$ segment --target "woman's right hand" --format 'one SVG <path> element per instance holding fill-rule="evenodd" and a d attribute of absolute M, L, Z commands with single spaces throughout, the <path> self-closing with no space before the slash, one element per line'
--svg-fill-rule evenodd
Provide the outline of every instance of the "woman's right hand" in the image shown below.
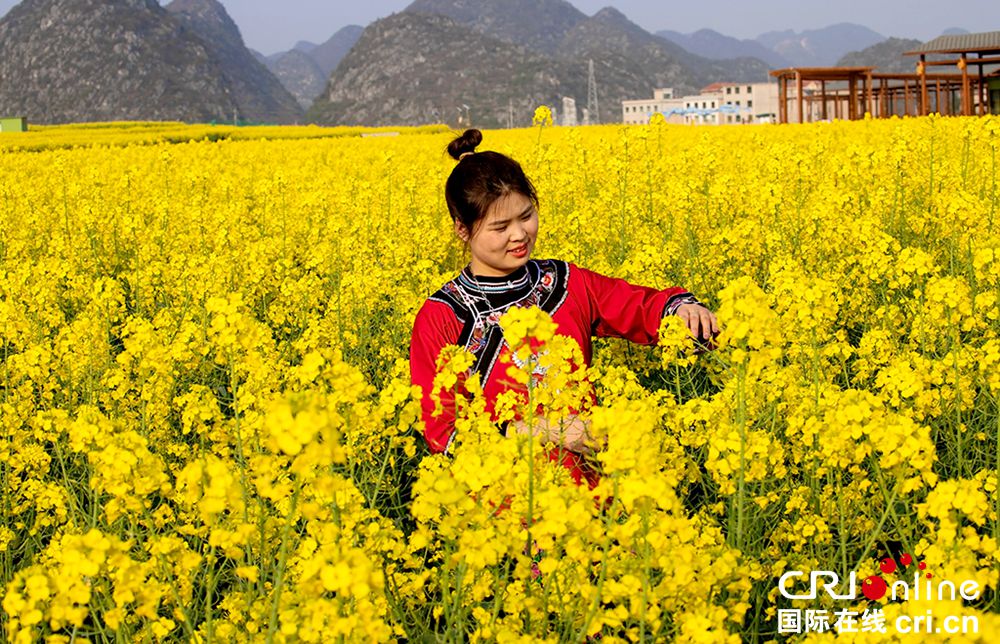
<path fill-rule="evenodd" d="M 675 314 L 683 320 L 688 328 L 691 335 L 703 350 L 715 348 L 714 339 L 721 331 L 715 314 L 702 304 L 683 304 L 677 308 Z"/>
<path fill-rule="evenodd" d="M 521 420 L 515 420 L 508 423 L 507 436 L 515 434 L 531 434 L 537 436 L 542 435 L 547 442 L 551 442 L 573 452 L 585 454 L 593 453 L 593 440 L 589 432 L 589 421 L 583 420 L 574 415 L 553 424 L 544 417 L 534 417 L 534 426 L 530 430 L 527 423 Z"/>

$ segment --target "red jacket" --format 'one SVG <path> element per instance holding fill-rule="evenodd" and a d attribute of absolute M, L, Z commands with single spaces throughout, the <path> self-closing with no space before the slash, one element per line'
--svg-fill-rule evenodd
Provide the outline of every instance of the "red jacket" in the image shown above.
<path fill-rule="evenodd" d="M 422 389 L 422 415 L 425 438 L 432 452 L 445 452 L 454 434 L 454 394 L 441 391 L 442 415 L 433 418 L 434 405 L 430 393 L 436 369 L 436 359 L 442 347 L 453 344 L 465 347 L 477 358 L 472 370 L 480 373 L 487 410 L 492 414 L 497 395 L 506 390 L 523 388 L 508 380 L 506 372 L 511 353 L 504 340 L 497 321 L 509 306 L 537 306 L 551 315 L 559 334 L 573 337 L 581 348 L 586 365 L 590 367 L 592 356 L 592 337 L 618 337 L 647 345 L 657 343 L 659 325 L 663 316 L 674 312 L 680 304 L 696 301 L 690 293 L 679 287 L 658 290 L 607 277 L 567 262 L 556 260 L 530 260 L 524 267 L 505 277 L 473 277 L 469 267 L 426 300 L 415 318 L 410 349 L 411 381 Z M 598 478 L 575 453 L 553 449 L 550 458 L 564 462 L 578 484 L 585 478 L 593 486 Z"/>

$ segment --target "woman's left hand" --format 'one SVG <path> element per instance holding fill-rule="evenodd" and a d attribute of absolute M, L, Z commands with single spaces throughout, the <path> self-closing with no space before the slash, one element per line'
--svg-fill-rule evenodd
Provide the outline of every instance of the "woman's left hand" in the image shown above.
<path fill-rule="evenodd" d="M 698 304 L 684 304 L 677 308 L 676 314 L 686 323 L 691 334 L 696 341 L 708 347 L 713 349 L 712 340 L 720 331 L 716 316 L 707 308 Z"/>
<path fill-rule="evenodd" d="M 550 424 L 545 417 L 536 417 L 531 428 L 523 420 L 514 420 L 508 425 L 507 436 L 514 434 L 525 434 L 542 435 L 546 441 L 563 447 L 567 450 L 583 454 L 591 454 L 594 450 L 594 442 L 589 432 L 590 421 L 581 419 L 575 415 L 571 415 L 560 423 Z"/>

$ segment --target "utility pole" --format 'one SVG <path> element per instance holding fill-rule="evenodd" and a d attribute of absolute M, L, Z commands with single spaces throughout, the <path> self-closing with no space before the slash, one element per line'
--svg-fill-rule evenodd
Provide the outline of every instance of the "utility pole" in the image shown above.
<path fill-rule="evenodd" d="M 594 123 L 600 123 L 600 118 L 598 104 L 598 97 L 594 61 L 590 58 L 588 70 L 588 112 L 591 118 Z"/>
<path fill-rule="evenodd" d="M 512 99 L 509 99 L 508 114 L 508 129 L 513 129 L 513 110 Z"/>

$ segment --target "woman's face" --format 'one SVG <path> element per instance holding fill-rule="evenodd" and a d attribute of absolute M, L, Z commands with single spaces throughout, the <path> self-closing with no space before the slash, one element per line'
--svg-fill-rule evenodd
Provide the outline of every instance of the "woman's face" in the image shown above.
<path fill-rule="evenodd" d="M 510 192 L 494 201 L 484 217 L 474 225 L 474 231 L 470 239 L 464 224 L 456 222 L 456 232 L 464 241 L 468 241 L 472 257 L 471 266 L 473 274 L 485 276 L 504 276 L 526 264 L 533 250 L 539 226 L 538 212 L 531 200 L 518 192 Z"/>

